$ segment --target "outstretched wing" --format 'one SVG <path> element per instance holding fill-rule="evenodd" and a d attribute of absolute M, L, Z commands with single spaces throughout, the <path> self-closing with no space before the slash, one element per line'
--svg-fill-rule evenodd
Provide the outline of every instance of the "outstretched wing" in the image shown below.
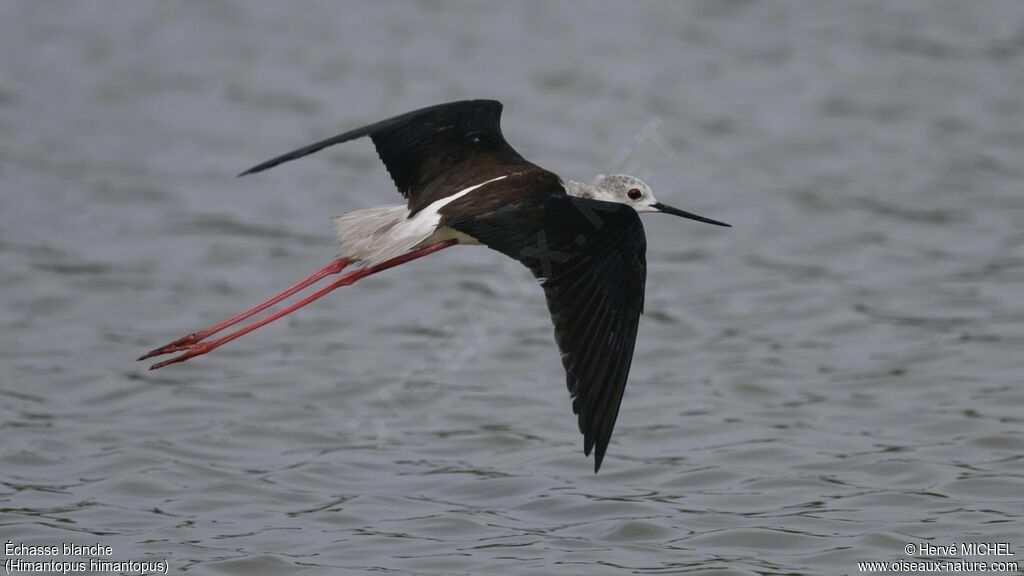
<path fill-rule="evenodd" d="M 584 451 L 588 456 L 594 448 L 596 473 L 599 469 L 613 431 L 630 368 L 640 315 L 643 309 L 646 271 L 644 230 L 637 213 L 627 205 L 566 196 L 564 192 L 522 197 L 504 205 L 496 202 L 482 215 L 480 206 L 488 201 L 483 194 L 473 199 L 475 215 L 459 216 L 461 199 L 442 209 L 443 223 L 475 238 L 487 246 L 520 261 L 541 279 L 566 374 L 574 412 L 584 439 Z"/>
<path fill-rule="evenodd" d="M 246 170 L 240 176 L 262 171 L 316 152 L 327 147 L 369 135 L 400 193 L 409 200 L 410 209 L 414 212 L 424 205 L 420 198 L 425 189 L 446 175 L 452 167 L 468 160 L 474 161 L 473 177 L 481 181 L 506 173 L 514 166 L 533 166 L 519 155 L 505 140 L 500 130 L 501 103 L 493 100 L 466 100 L 437 105 L 410 112 L 338 135 L 279 156 Z"/>

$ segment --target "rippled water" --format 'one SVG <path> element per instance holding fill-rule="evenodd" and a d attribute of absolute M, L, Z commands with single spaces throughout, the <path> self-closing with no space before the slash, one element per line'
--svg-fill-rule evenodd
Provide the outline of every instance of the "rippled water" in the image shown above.
<path fill-rule="evenodd" d="M 630 3 L 32 2 L 0 3 L 0 540 L 36 544 L 103 543 L 117 560 L 167 559 L 171 571 L 208 574 L 383 573 L 396 574 L 855 573 L 857 560 L 906 560 L 905 543 L 1009 542 L 1024 563 L 1024 417 L 1024 4 L 1013 2 L 744 2 Z M 486 249 L 456 248 L 373 278 L 197 361 L 153 373 L 133 361 L 140 352 L 230 314 L 312 271 L 334 255 L 328 217 L 339 212 L 399 200 L 368 142 L 351 144 L 253 178 L 234 179 L 240 169 L 318 137 L 419 106 L 465 97 L 496 97 L 506 102 L 505 135 L 524 155 L 566 176 L 585 179 L 602 170 L 632 171 L 649 179 L 662 201 L 733 223 L 731 231 L 665 217 L 645 219 L 650 246 L 647 309 L 617 430 L 600 475 L 583 456 L 540 291 L 517 265 Z"/>

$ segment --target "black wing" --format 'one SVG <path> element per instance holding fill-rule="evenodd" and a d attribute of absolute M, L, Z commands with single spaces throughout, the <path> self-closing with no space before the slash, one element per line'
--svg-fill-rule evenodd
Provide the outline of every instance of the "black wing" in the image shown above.
<path fill-rule="evenodd" d="M 542 281 L 567 377 L 567 384 L 584 438 L 584 451 L 587 456 L 594 448 L 596 473 L 600 466 L 613 431 L 630 368 L 640 315 L 643 309 L 646 272 L 646 239 L 638 214 L 626 205 L 579 198 L 554 193 L 536 197 L 526 197 L 501 205 L 495 204 L 488 213 L 459 217 L 459 199 L 441 211 L 451 213 L 445 224 L 472 236 L 488 246 L 522 262 Z M 483 197 L 472 200 L 478 209 Z"/>
<path fill-rule="evenodd" d="M 363 137 L 369 136 L 399 191 L 414 207 L 419 193 L 453 166 L 471 158 L 478 162 L 498 166 L 518 165 L 533 166 L 519 155 L 503 138 L 500 127 L 502 103 L 491 100 L 468 100 L 437 105 L 413 111 L 341 134 L 271 159 L 245 171 L 240 176 L 262 171 L 316 152 L 327 147 Z"/>

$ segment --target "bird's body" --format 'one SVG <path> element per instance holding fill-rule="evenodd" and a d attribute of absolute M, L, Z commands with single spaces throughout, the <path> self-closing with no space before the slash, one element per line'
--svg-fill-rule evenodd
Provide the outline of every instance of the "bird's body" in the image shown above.
<path fill-rule="evenodd" d="M 448 103 L 414 111 L 330 138 L 267 161 L 242 174 L 258 172 L 339 143 L 369 135 L 406 203 L 380 206 L 348 213 L 334 219 L 334 229 L 342 250 L 339 258 L 310 277 L 269 300 L 230 319 L 156 349 L 142 358 L 183 350 L 182 355 L 153 366 L 157 368 L 205 353 L 360 278 L 457 244 L 481 244 L 521 261 L 542 282 L 567 378 L 567 383 L 584 441 L 585 454 L 595 451 L 595 472 L 600 466 L 616 419 L 628 375 L 644 297 L 646 242 L 639 212 L 664 212 L 719 225 L 728 225 L 657 203 L 648 185 L 629 175 L 600 175 L 590 185 L 560 177 L 524 159 L 503 139 L 500 129 L 501 104 L 495 101 L 476 100 Z M 329 275 L 337 274 L 350 264 L 356 268 L 299 302 L 219 339 L 206 341 L 209 337 L 294 294 Z"/>

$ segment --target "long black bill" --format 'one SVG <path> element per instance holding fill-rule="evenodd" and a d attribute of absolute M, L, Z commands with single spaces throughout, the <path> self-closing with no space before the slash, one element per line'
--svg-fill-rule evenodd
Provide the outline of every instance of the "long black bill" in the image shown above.
<path fill-rule="evenodd" d="M 723 222 L 711 219 L 692 213 L 668 206 L 659 202 L 651 206 L 661 212 L 719 226 L 727 227 L 731 227 L 731 225 Z"/>

